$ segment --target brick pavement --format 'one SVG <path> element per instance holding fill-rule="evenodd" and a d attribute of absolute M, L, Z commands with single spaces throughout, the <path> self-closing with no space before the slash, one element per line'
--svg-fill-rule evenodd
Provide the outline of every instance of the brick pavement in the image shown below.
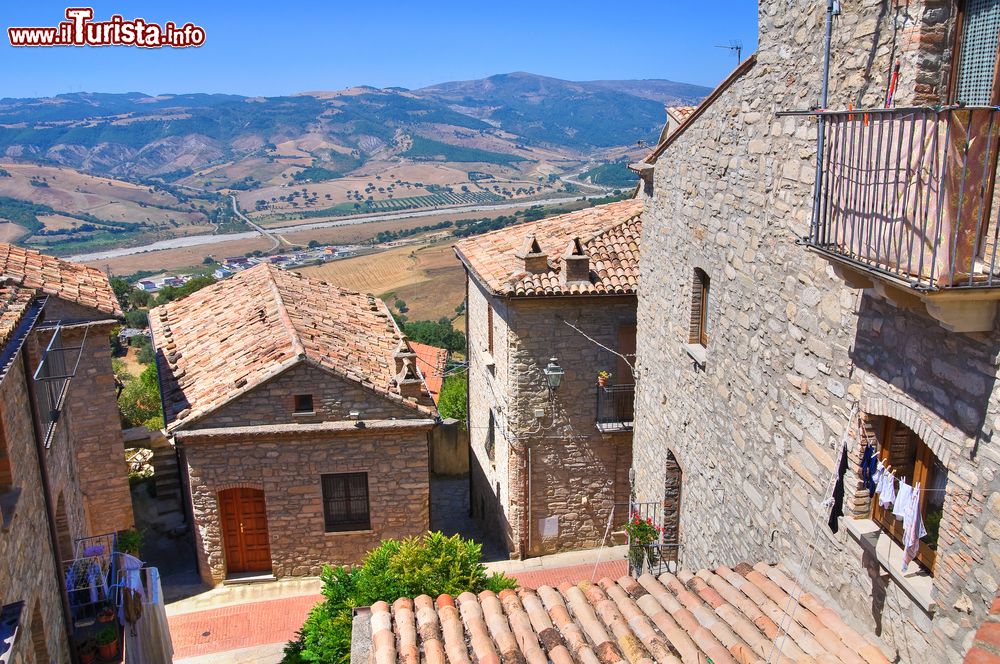
<path fill-rule="evenodd" d="M 290 640 L 301 626 L 311 608 L 323 599 L 322 595 L 311 594 L 286 598 L 240 604 L 170 616 L 169 622 L 176 660 L 282 642 Z M 564 582 L 573 583 L 582 580 L 589 580 L 594 574 L 594 564 L 581 564 L 569 566 L 511 573 L 524 588 L 536 588 L 542 585 L 557 586 Z M 628 573 L 625 560 L 613 560 L 598 563 L 596 579 L 605 576 L 616 578 Z"/>

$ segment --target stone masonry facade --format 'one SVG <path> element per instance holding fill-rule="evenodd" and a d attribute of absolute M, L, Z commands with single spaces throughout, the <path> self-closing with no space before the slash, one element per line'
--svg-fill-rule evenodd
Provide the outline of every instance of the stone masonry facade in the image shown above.
<path fill-rule="evenodd" d="M 959 661 L 986 615 L 1000 579 L 1000 459 L 993 433 L 1000 424 L 1000 396 L 995 385 L 1000 335 L 950 333 L 925 314 L 897 308 L 868 291 L 852 289 L 824 261 L 795 242 L 807 233 L 811 213 L 816 151 L 815 119 L 775 116 L 776 111 L 813 108 L 819 97 L 826 2 L 776 0 L 759 3 L 760 44 L 755 63 L 734 79 L 658 157 L 644 213 L 638 323 L 638 379 L 633 466 L 639 500 L 664 501 L 677 502 L 676 479 L 680 475 L 679 530 L 681 567 L 694 568 L 759 560 L 781 561 L 895 650 L 903 661 Z M 853 411 L 892 418 L 912 429 L 947 469 L 948 483 L 929 609 L 847 530 L 848 520 L 867 514 L 867 495 L 859 491 L 858 466 L 861 449 Z M 901 59 L 897 105 L 940 103 L 945 95 L 956 13 L 951 1 L 845 0 L 834 23 L 829 108 L 881 106 L 894 60 Z M 710 333 L 704 366 L 687 353 L 692 269 L 701 267 L 711 279 L 708 315 Z M 846 517 L 835 535 L 827 525 L 826 499 L 844 438 L 848 440 Z"/>
<path fill-rule="evenodd" d="M 604 433 L 596 428 L 597 374 L 601 369 L 616 372 L 616 357 L 570 327 L 568 321 L 600 343 L 615 349 L 620 325 L 635 324 L 636 297 L 630 295 L 585 297 L 502 298 L 490 294 L 473 278 L 469 278 L 467 314 L 469 341 L 469 406 L 473 513 L 495 524 L 513 557 L 542 555 L 558 551 L 600 546 L 612 512 L 616 508 L 615 527 L 624 523 L 629 497 L 628 469 L 631 462 L 631 431 Z M 553 356 L 565 371 L 560 388 L 550 391 L 543 370 Z M 487 306 L 493 306 L 494 354 L 488 354 Z M 490 412 L 494 420 L 492 454 L 489 450 Z M 629 376 L 614 376 L 622 385 L 632 382 Z M 534 415 L 537 408 L 544 414 L 539 418 Z"/>
<path fill-rule="evenodd" d="M 219 491 L 242 486 L 264 491 L 273 575 L 278 576 L 317 575 L 325 564 L 355 564 L 384 538 L 418 536 L 429 528 L 429 467 L 428 434 L 434 423 L 430 420 L 413 421 L 413 410 L 322 369 L 303 362 L 213 412 L 176 436 L 184 461 L 195 526 L 197 552 L 202 579 L 213 585 L 225 579 L 227 574 L 218 503 Z M 324 532 L 321 474 L 367 472 L 372 529 L 359 532 Z M 314 414 L 295 413 L 295 394 L 313 396 Z M 361 420 L 372 424 L 367 428 L 356 428 L 349 417 L 351 411 L 359 412 Z M 315 430 L 328 422 L 346 423 L 338 430 Z"/>
<path fill-rule="evenodd" d="M 220 441 L 211 436 L 200 437 L 198 431 L 183 434 L 181 444 L 189 478 L 196 528 L 196 546 L 202 578 L 211 585 L 223 581 L 227 574 L 219 515 L 218 493 L 225 489 L 244 486 L 264 491 L 274 577 L 318 575 L 326 564 L 355 564 L 383 539 L 419 536 L 428 530 L 429 522 L 428 431 L 432 425 L 410 426 L 402 424 L 393 427 L 351 428 L 335 433 L 263 434 L 244 441 L 223 436 Z M 321 480 L 323 473 L 367 472 L 371 521 L 371 530 L 351 532 L 324 532 Z"/>

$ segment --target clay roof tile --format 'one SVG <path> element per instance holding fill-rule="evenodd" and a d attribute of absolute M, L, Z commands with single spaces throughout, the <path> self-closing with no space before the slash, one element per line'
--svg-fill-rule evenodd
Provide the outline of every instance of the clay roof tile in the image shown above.
<path fill-rule="evenodd" d="M 494 663 L 559 664 L 641 664 L 710 661 L 728 664 L 768 659 L 785 663 L 805 660 L 888 663 L 877 641 L 846 627 L 836 614 L 811 595 L 802 603 L 799 588 L 773 565 L 740 568 L 746 575 L 724 568 L 662 575 L 659 580 L 647 573 L 640 578 L 602 579 L 596 584 L 586 582 L 501 592 L 464 593 L 457 598 L 458 610 L 453 599 L 444 594 L 435 601 L 424 595 L 411 602 L 378 603 L 372 607 L 372 651 L 374 663 L 409 662 L 420 652 L 429 664 L 484 662 Z M 783 639 L 774 622 L 765 616 L 761 604 L 774 603 L 775 598 L 783 600 L 782 615 L 793 615 L 795 627 Z M 732 584 L 740 578 L 752 592 L 748 595 Z"/>

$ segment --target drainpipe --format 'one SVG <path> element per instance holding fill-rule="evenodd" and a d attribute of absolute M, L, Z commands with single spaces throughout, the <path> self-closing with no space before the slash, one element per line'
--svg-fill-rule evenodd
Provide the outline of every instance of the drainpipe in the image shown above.
<path fill-rule="evenodd" d="M 20 354 L 25 379 L 24 384 L 27 391 L 30 414 L 32 418 L 32 435 L 35 446 L 42 488 L 43 500 L 47 517 L 47 528 L 51 547 L 53 552 L 54 570 L 57 587 L 59 594 L 70 659 L 73 664 L 79 664 L 79 657 L 73 641 L 73 625 L 69 603 L 65 588 L 65 581 L 60 563 L 58 536 L 55 527 L 55 509 L 52 503 L 51 488 L 45 457 L 45 449 L 38 431 L 38 410 L 34 392 L 29 381 L 27 367 L 27 353 L 23 348 Z"/>
<path fill-rule="evenodd" d="M 817 243 L 825 242 L 825 239 L 818 238 L 821 182 L 824 163 L 825 137 L 824 118 L 822 114 L 818 116 L 817 130 L 818 134 L 815 178 L 814 185 L 814 201 L 810 236 L 810 240 Z M 826 22 L 823 58 L 823 70 L 821 84 L 821 92 L 819 106 L 820 110 L 826 110 L 828 102 L 828 95 L 831 49 L 833 18 L 840 14 L 839 0 L 827 0 Z"/>
<path fill-rule="evenodd" d="M 465 311 L 466 333 L 466 351 L 465 355 L 466 363 L 465 381 L 466 393 L 466 416 L 465 425 L 469 442 L 467 449 L 469 471 L 468 476 L 469 492 L 469 507 L 468 514 L 471 518 L 474 512 L 473 503 L 475 499 L 473 478 L 474 470 L 474 457 L 471 445 L 472 436 L 471 427 L 471 405 L 470 378 L 472 369 L 471 336 L 469 305 L 469 298 L 470 276 L 468 268 L 465 268 Z M 485 522 L 485 514 L 480 516 Z"/>

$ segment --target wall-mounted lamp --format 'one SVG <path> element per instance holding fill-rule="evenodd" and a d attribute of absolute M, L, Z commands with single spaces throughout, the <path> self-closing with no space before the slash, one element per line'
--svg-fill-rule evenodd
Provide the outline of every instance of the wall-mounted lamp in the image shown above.
<path fill-rule="evenodd" d="M 546 377 L 549 388 L 553 390 L 557 389 L 560 385 L 565 371 L 558 363 L 558 359 L 554 357 L 550 359 L 549 363 L 543 370 Z"/>

